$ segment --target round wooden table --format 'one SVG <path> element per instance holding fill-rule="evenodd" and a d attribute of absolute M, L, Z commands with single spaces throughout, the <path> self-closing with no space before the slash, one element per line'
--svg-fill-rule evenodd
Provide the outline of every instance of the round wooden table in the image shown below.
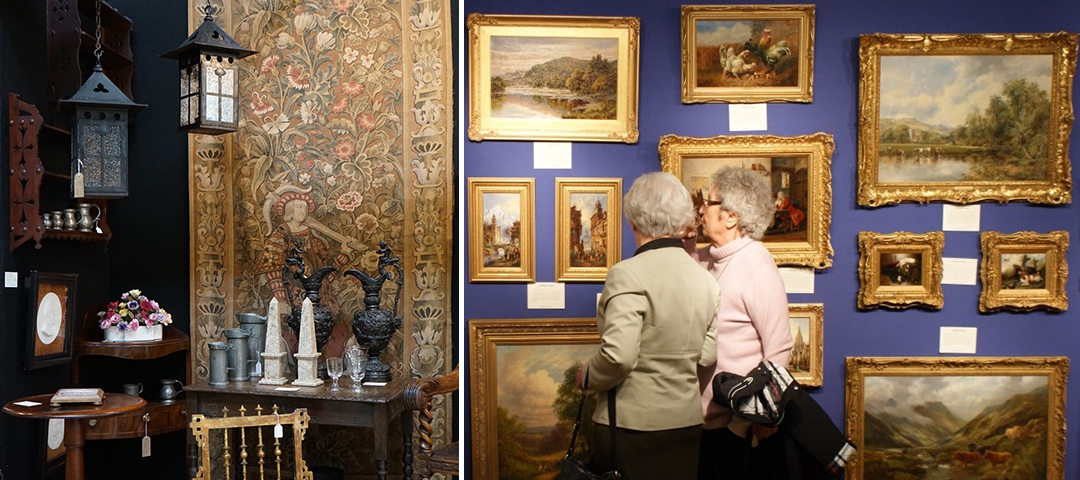
<path fill-rule="evenodd" d="M 38 419 L 51 419 L 56 418 L 65 420 L 65 435 L 64 442 L 66 450 L 65 480 L 84 480 L 83 449 L 85 442 L 85 423 L 83 419 L 115 416 L 142 408 L 146 405 L 146 401 L 139 397 L 116 393 L 107 393 L 101 405 L 83 404 L 67 404 L 52 408 L 49 404 L 53 394 L 43 394 L 18 399 L 7 403 L 3 408 L 3 412 L 11 416 Z M 25 402 L 34 402 L 40 404 L 33 406 L 16 405 Z"/>

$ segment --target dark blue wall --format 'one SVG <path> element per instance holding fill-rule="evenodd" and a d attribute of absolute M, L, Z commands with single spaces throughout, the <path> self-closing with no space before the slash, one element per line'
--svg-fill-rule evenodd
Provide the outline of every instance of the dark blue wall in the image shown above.
<path fill-rule="evenodd" d="M 825 385 L 813 394 L 838 425 L 843 425 L 845 356 L 938 356 L 939 326 L 978 327 L 978 356 L 1076 356 L 1080 351 L 1076 311 L 978 314 L 979 286 L 944 285 L 945 306 L 941 310 L 857 311 L 858 232 L 931 231 L 941 229 L 942 206 L 908 204 L 872 209 L 858 208 L 855 201 L 858 86 L 858 36 L 871 33 L 1000 33 L 1080 31 L 1080 4 L 1072 0 L 1003 1 L 999 0 L 904 1 L 826 0 L 817 3 L 813 104 L 769 104 L 767 132 L 734 132 L 793 136 L 823 131 L 834 136 L 837 147 L 832 159 L 833 190 L 832 243 L 835 253 L 833 267 L 815 274 L 815 294 L 789 294 L 791 303 L 824 303 Z M 670 0 L 512 1 L 500 0 L 466 0 L 463 13 L 549 15 L 632 16 L 641 18 L 639 144 L 574 143 L 572 170 L 532 170 L 532 142 L 490 141 L 464 142 L 465 176 L 536 177 L 536 281 L 554 282 L 554 177 L 622 177 L 624 190 L 642 173 L 659 170 L 658 139 L 666 133 L 702 137 L 729 134 L 726 104 L 683 105 L 680 100 L 680 1 Z M 521 284 L 466 284 L 464 288 L 465 320 L 488 318 L 586 317 L 595 315 L 595 300 L 602 284 L 566 284 L 566 310 L 526 310 L 526 287 Z M 1025 204 L 982 204 L 982 230 L 1003 232 L 1067 230 L 1076 244 L 1080 222 L 1080 204 L 1055 207 Z M 944 257 L 980 258 L 979 232 L 946 232 Z M 1077 408 L 1067 409 L 1068 430 L 1066 478 L 1075 478 L 1079 458 Z M 1067 255 L 1073 267 L 1066 292 L 1077 302 L 1078 248 L 1074 246 Z M 623 257 L 634 251 L 633 240 L 624 221 Z M 1074 373 L 1069 375 L 1069 398 L 1077 398 L 1080 381 Z M 468 67 L 466 58 L 462 105 L 468 109 Z M 1072 133 L 1070 151 L 1080 151 L 1080 134 Z M 470 436 L 471 415 L 464 417 L 466 436 Z M 471 464 L 467 461 L 465 478 L 470 478 Z"/>

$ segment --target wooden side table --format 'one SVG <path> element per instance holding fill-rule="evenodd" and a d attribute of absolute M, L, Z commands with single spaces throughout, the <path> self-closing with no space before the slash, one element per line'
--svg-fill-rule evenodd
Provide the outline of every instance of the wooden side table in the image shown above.
<path fill-rule="evenodd" d="M 26 397 L 8 402 L 3 408 L 4 413 L 12 416 L 39 419 L 50 419 L 57 418 L 65 420 L 65 443 L 67 454 L 65 473 L 65 480 L 84 480 L 83 448 L 86 436 L 84 419 L 108 417 L 119 415 L 145 407 L 146 401 L 139 397 L 116 393 L 107 393 L 101 405 L 81 404 L 62 405 L 58 407 L 50 407 L 49 402 L 54 394 L 45 394 Z M 34 406 L 22 406 L 17 403 L 34 402 L 39 404 Z"/>

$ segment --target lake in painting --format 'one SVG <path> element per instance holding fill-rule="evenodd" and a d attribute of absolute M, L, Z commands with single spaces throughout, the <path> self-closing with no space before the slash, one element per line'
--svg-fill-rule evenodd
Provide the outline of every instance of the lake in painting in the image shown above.
<path fill-rule="evenodd" d="M 940 55 L 928 56 L 886 55 L 881 58 L 878 154 L 878 181 L 884 183 L 924 182 L 1039 181 L 1049 178 L 1050 91 L 1053 55 Z"/>
<path fill-rule="evenodd" d="M 517 119 L 570 119 L 615 120 L 617 112 L 618 68 L 618 39 L 612 38 L 536 37 L 493 36 L 490 43 L 491 53 L 491 117 Z"/>

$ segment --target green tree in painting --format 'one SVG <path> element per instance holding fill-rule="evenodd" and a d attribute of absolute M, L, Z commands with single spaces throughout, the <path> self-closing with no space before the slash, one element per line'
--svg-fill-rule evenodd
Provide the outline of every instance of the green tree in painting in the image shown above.
<path fill-rule="evenodd" d="M 982 112 L 975 111 L 968 115 L 965 124 L 957 129 L 954 135 L 957 143 L 978 146 L 1026 160 L 1046 158 L 1048 154 L 1049 124 L 1051 108 L 1049 94 L 1035 84 L 1024 79 L 1017 79 L 1006 83 L 1002 90 L 1002 94 L 993 96 L 988 107 Z"/>
<path fill-rule="evenodd" d="M 577 386 L 576 375 L 583 365 L 577 362 L 564 371 L 564 377 L 557 390 L 557 396 L 552 404 L 559 426 L 556 430 L 562 432 L 562 445 L 568 446 L 571 432 L 576 418 L 581 392 Z M 587 458 L 590 451 L 589 446 L 592 442 L 595 429 L 591 418 L 596 405 L 595 395 L 589 394 L 586 399 L 582 414 L 582 421 L 580 426 L 575 448 L 575 457 L 580 458 Z"/>
<path fill-rule="evenodd" d="M 498 452 L 499 476 L 500 480 L 530 480 L 535 472 L 530 472 L 528 454 L 524 451 L 520 438 L 525 431 L 525 426 L 516 415 L 512 416 L 501 405 L 497 410 Z"/>
<path fill-rule="evenodd" d="M 491 84 L 491 93 L 495 94 L 504 93 L 507 85 L 505 80 L 500 76 L 492 77 Z"/>

